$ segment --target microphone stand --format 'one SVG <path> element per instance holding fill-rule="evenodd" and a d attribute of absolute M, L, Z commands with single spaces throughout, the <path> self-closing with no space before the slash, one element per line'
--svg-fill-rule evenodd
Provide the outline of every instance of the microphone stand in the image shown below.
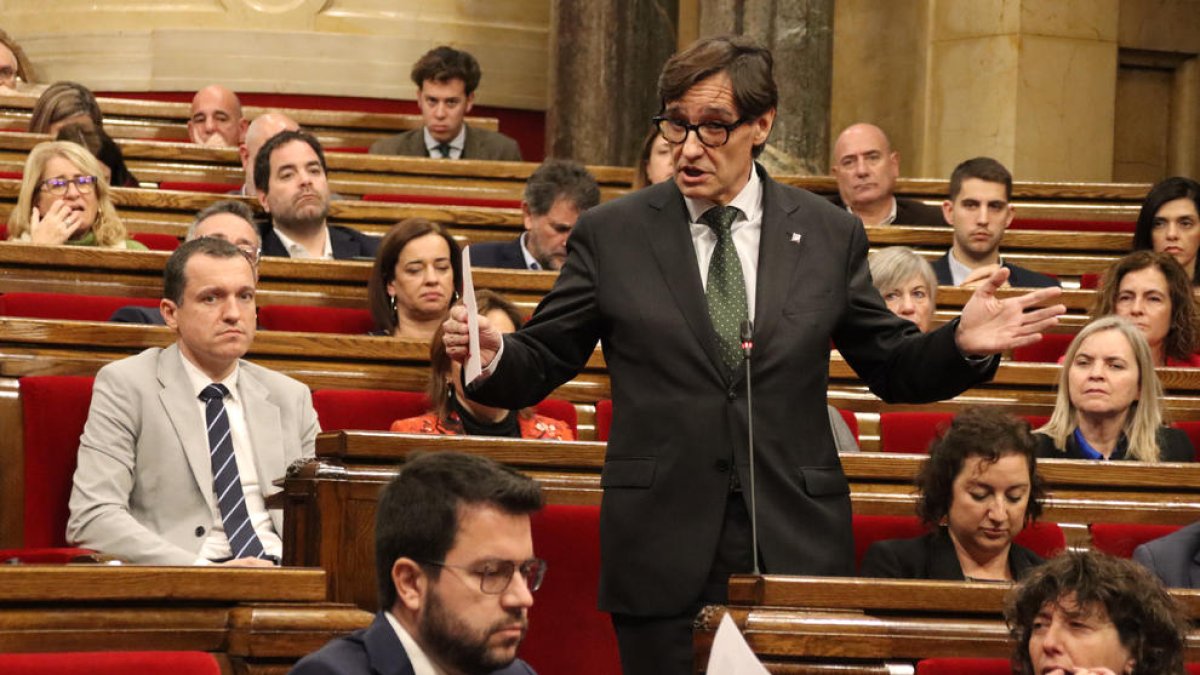
<path fill-rule="evenodd" d="M 744 358 L 746 381 L 748 433 L 750 512 L 752 539 L 753 575 L 761 575 L 759 560 L 755 476 L 755 449 L 754 442 L 751 367 L 751 361 L 753 346 L 753 322 L 745 319 L 740 326 L 740 340 Z"/>

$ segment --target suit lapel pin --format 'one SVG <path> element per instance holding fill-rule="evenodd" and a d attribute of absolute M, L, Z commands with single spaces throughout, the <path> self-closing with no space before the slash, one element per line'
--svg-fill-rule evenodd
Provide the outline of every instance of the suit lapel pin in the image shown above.
<path fill-rule="evenodd" d="M 802 234 L 793 232 L 794 233 L 790 233 L 790 242 L 794 244 L 799 244 L 802 238 Z"/>

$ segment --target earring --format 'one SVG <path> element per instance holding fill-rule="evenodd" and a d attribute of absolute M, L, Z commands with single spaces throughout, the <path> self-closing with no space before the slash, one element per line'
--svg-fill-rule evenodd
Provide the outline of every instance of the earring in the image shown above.
<path fill-rule="evenodd" d="M 394 313 L 397 308 L 397 301 L 395 295 L 389 295 L 390 308 Z"/>

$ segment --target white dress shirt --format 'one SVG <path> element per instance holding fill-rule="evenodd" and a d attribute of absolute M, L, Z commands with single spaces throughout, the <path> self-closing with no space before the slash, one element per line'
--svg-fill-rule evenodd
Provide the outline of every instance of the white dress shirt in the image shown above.
<path fill-rule="evenodd" d="M 752 166 L 749 179 L 742 190 L 727 206 L 737 207 L 740 212 L 730 228 L 746 286 L 749 319 L 753 319 L 755 315 L 757 265 L 762 225 L 762 182 Z M 718 239 L 710 226 L 698 221 L 704 213 L 717 205 L 713 202 L 703 199 L 684 197 L 690 220 L 689 224 L 703 287 L 707 287 L 708 268 Z"/>
<path fill-rule="evenodd" d="M 444 675 L 443 671 L 437 668 L 412 637 L 400 623 L 390 610 L 385 610 L 383 613 L 399 639 L 411 663 L 413 675 Z"/>
<path fill-rule="evenodd" d="M 466 124 L 463 124 L 458 134 L 449 142 L 450 148 L 449 158 L 443 158 L 441 153 L 438 149 L 440 142 L 434 139 L 427 128 L 423 128 L 423 136 L 429 157 L 437 159 L 461 159 L 465 146 Z"/>
<path fill-rule="evenodd" d="M 276 227 L 272 229 L 292 258 L 307 259 L 317 259 L 309 253 L 308 249 L 286 235 L 283 231 Z M 324 228 L 325 239 L 322 254 L 319 259 L 323 259 L 330 260 L 334 259 L 328 227 Z"/>

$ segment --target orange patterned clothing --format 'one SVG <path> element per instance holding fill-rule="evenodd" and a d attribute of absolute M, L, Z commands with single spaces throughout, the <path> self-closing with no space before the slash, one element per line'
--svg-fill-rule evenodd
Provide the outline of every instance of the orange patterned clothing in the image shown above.
<path fill-rule="evenodd" d="M 451 412 L 446 419 L 438 419 L 434 413 L 393 421 L 390 430 L 394 432 L 445 435 L 461 435 L 465 433 L 461 422 L 456 412 Z M 574 441 L 576 436 L 570 426 L 560 420 L 535 414 L 528 418 L 518 416 L 519 424 L 522 438 L 527 439 Z"/>

